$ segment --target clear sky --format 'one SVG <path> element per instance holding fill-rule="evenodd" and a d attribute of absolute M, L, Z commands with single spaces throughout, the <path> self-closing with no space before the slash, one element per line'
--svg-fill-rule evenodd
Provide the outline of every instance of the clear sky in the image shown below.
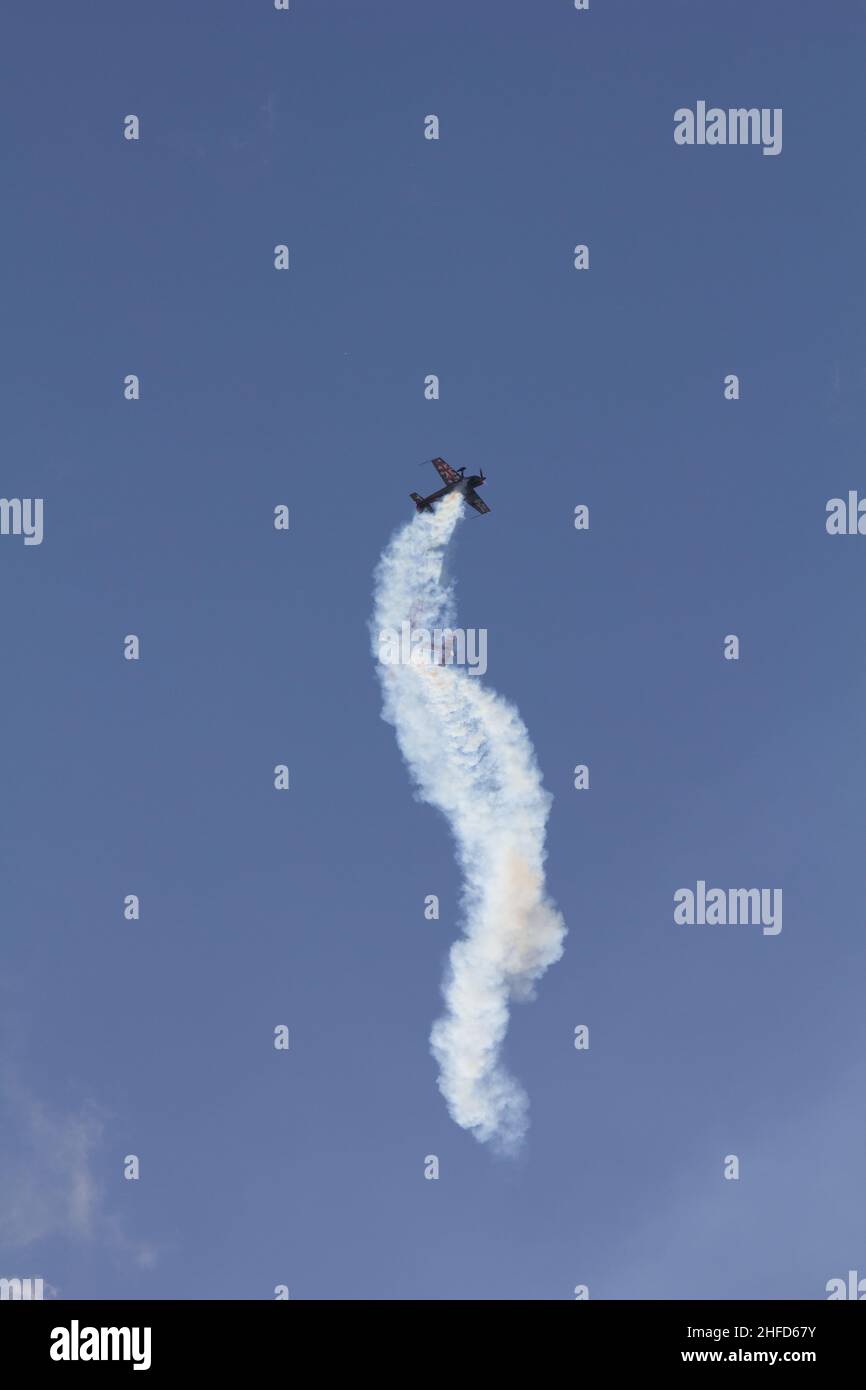
<path fill-rule="evenodd" d="M 827 1279 L 866 1269 L 864 936 L 863 537 L 826 535 L 826 500 L 866 487 L 862 123 L 866 12 L 855 0 L 596 1 L 582 14 L 567 0 L 295 0 L 286 14 L 266 0 L 98 0 L 80 7 L 51 0 L 3 16 L 2 495 L 45 499 L 43 544 L 0 536 L 3 613 L 2 975 L 0 979 L 0 1276 L 43 1277 L 61 1297 L 270 1298 L 281 1282 L 298 1299 L 567 1299 L 584 1283 L 593 1298 L 823 1297 Z M 499 1159 L 448 1118 L 428 1046 L 446 952 L 458 931 L 459 877 L 444 819 L 413 799 L 369 656 L 372 570 L 434 454 L 486 474 L 490 517 L 466 517 L 454 557 L 461 623 L 488 629 L 488 681 L 520 708 L 554 802 L 548 834 L 548 885 L 569 926 L 565 955 L 511 1020 L 506 1062 L 531 1095 L 531 1134 L 520 1159 Z M 783 152 L 675 146 L 673 111 L 698 103 L 784 109 Z M 697 884 L 783 889 L 784 928 L 675 926 L 673 893 Z M 273 790 L 274 764 L 290 766 L 290 791 Z M 141 661 L 122 660 L 128 633 L 141 637 Z M 140 375 L 141 400 L 122 399 L 126 374 Z M 575 764 L 590 765 L 590 790 L 573 790 Z M 277 504 L 291 507 L 289 533 L 272 529 Z M 276 243 L 290 246 L 290 271 L 272 268 Z M 141 920 L 123 920 L 128 893 L 141 895 Z M 590 270 L 572 268 L 575 244 L 590 246 Z M 291 1028 L 289 1052 L 273 1050 L 274 1026 Z M 740 375 L 740 400 L 723 399 L 726 374 Z M 122 138 L 128 113 L 141 117 L 140 140 Z M 722 659 L 729 633 L 740 636 L 740 661 Z M 440 375 L 440 400 L 423 399 L 427 374 Z M 589 1025 L 590 1050 L 573 1048 L 575 1025 Z M 590 530 L 573 529 L 577 504 L 590 506 Z M 423 918 L 429 893 L 443 903 L 438 923 Z M 440 117 L 440 140 L 423 139 L 426 115 Z M 424 1180 L 425 1155 L 439 1156 L 439 1181 Z"/>

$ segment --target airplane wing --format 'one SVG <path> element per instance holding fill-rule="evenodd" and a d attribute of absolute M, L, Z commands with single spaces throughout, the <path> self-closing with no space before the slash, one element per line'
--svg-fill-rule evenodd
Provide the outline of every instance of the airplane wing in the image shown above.
<path fill-rule="evenodd" d="M 435 458 L 431 461 L 445 484 L 448 484 L 459 481 L 459 475 L 441 458 Z"/>
<path fill-rule="evenodd" d="M 478 496 L 477 492 L 473 492 L 464 494 L 466 502 L 482 515 L 490 512 L 491 508 Z"/>

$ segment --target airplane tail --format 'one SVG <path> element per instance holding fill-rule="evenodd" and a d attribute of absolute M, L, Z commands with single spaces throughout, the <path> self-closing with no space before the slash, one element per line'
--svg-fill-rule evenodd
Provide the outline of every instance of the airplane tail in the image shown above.
<path fill-rule="evenodd" d="M 415 502 L 416 510 L 420 511 L 429 510 L 433 510 L 418 493 L 413 491 L 410 495 L 411 499 Z"/>

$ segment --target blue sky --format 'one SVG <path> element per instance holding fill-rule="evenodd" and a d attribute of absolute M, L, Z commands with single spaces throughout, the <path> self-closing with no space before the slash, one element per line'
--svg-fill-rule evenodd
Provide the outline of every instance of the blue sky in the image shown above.
<path fill-rule="evenodd" d="M 863 964 L 863 538 L 826 535 L 826 500 L 866 486 L 861 101 L 866 24 L 860 3 L 590 3 L 336 3 L 97 3 L 80 12 L 55 2 L 6 17 L 0 90 L 4 152 L 3 496 L 45 498 L 44 544 L 3 536 L 5 760 L 0 814 L 3 896 L 0 1275 L 41 1276 L 63 1297 L 266 1298 L 283 1282 L 297 1299 L 559 1299 L 588 1283 L 591 1297 L 815 1297 L 851 1267 L 866 1275 Z M 416 801 L 381 705 L 367 638 L 373 568 L 432 455 L 488 473 L 489 518 L 467 517 L 454 556 L 461 623 L 489 630 L 489 682 L 520 708 L 552 794 L 547 882 L 569 926 L 565 955 L 511 1020 L 506 1061 L 531 1095 L 533 1128 L 521 1159 L 500 1161 L 448 1119 L 427 1045 L 447 951 L 458 930 L 459 878 L 444 820 Z M 783 153 L 674 146 L 673 111 L 699 101 L 784 109 Z M 696 882 L 784 889 L 784 930 L 674 926 L 673 892 Z M 124 894 L 141 894 L 141 921 L 123 921 Z M 141 636 L 141 661 L 122 660 L 125 633 Z M 291 271 L 273 271 L 273 245 L 290 245 Z M 575 243 L 590 245 L 590 272 L 571 268 Z M 740 662 L 722 660 L 725 634 L 740 635 Z M 138 143 L 121 138 L 126 113 L 142 118 Z M 292 509 L 287 535 L 270 525 L 278 502 Z M 273 791 L 272 768 L 290 766 L 291 791 Z M 590 791 L 571 788 L 577 762 L 590 764 Z M 741 376 L 741 400 L 722 399 L 727 372 Z M 277 1023 L 292 1029 L 288 1054 L 271 1047 Z M 128 372 L 141 375 L 141 401 L 121 395 Z M 440 922 L 424 921 L 426 894 L 442 898 Z M 740 1156 L 740 1181 L 722 1180 L 726 1154 Z M 572 1048 L 577 1023 L 590 1025 L 590 1051 Z M 423 140 L 426 114 L 440 116 L 441 140 Z M 590 505 L 590 531 L 571 525 L 577 503 Z M 440 375 L 441 400 L 424 401 L 423 380 Z M 139 1182 L 122 1178 L 128 1153 L 141 1158 Z M 439 1156 L 440 1180 L 423 1179 L 426 1154 Z"/>

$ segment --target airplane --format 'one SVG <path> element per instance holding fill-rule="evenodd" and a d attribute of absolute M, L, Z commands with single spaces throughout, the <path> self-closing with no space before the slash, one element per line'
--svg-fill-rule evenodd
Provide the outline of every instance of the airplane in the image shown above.
<path fill-rule="evenodd" d="M 455 491 L 460 491 L 466 503 L 482 515 L 490 512 L 490 508 L 478 495 L 475 489 L 484 483 L 485 477 L 482 469 L 480 475 L 472 475 L 465 477 L 465 466 L 456 471 L 441 458 L 434 458 L 432 462 L 446 486 L 426 498 L 413 491 L 410 495 L 419 512 L 432 511 L 434 502 Z"/>

